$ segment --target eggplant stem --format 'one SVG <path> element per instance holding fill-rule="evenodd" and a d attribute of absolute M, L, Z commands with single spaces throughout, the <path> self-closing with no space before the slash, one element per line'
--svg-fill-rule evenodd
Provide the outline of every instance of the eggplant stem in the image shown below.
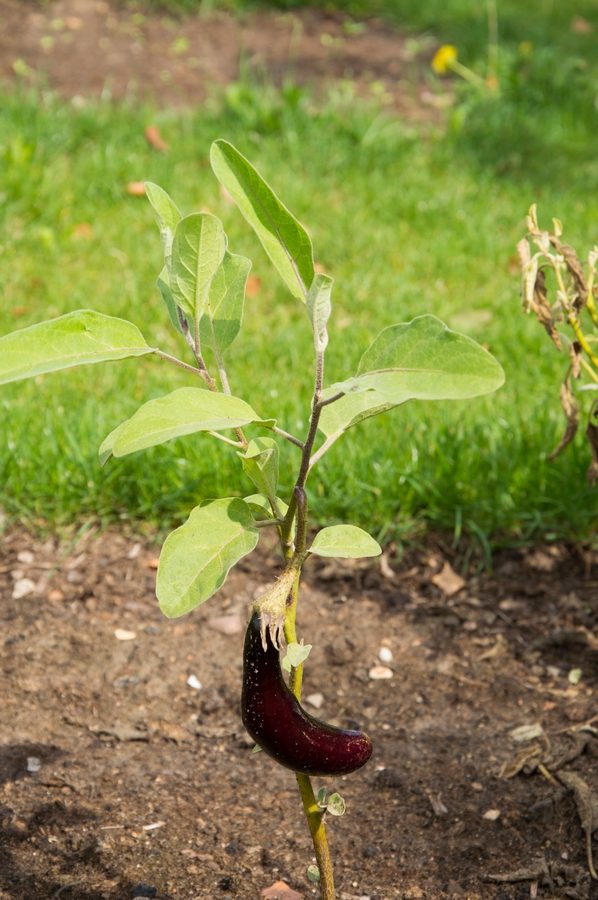
<path fill-rule="evenodd" d="M 316 800 L 310 778 L 304 774 L 295 773 L 314 848 L 320 876 L 321 900 L 335 900 L 335 892 L 333 872 L 326 830 L 323 818 L 323 810 L 314 811 L 314 806 L 317 806 Z"/>
<path fill-rule="evenodd" d="M 296 773 L 296 778 L 304 811 L 312 839 L 320 876 L 321 900 L 335 900 L 334 878 L 326 827 L 324 823 L 323 811 L 319 809 L 310 778 L 307 775 Z M 290 602 L 287 607 L 284 628 L 287 643 L 297 642 L 296 623 L 296 617 L 301 571 L 298 569 L 291 589 Z M 297 700 L 301 700 L 303 664 L 291 669 L 289 685 Z"/>

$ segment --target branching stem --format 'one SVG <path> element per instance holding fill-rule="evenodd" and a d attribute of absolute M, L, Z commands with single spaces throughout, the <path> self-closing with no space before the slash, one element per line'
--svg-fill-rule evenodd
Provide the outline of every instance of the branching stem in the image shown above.
<path fill-rule="evenodd" d="M 253 525 L 258 528 L 263 528 L 271 526 L 276 526 L 281 525 L 284 520 L 282 517 L 277 519 L 275 518 L 271 518 L 260 520 L 254 520 Z"/>
<path fill-rule="evenodd" d="M 242 449 L 243 445 L 240 441 L 235 441 L 216 431 L 210 430 L 208 433 L 212 436 L 228 445 L 232 446 L 238 449 Z"/>
<path fill-rule="evenodd" d="M 165 352 L 155 348 L 154 354 L 160 358 L 165 360 L 185 370 L 190 371 L 197 375 L 203 376 L 199 369 Z"/>
<path fill-rule="evenodd" d="M 297 642 L 296 619 L 301 566 L 306 554 L 308 509 L 305 485 L 310 469 L 310 460 L 322 407 L 321 398 L 324 374 L 324 351 L 317 351 L 314 389 L 311 414 L 307 437 L 303 445 L 299 471 L 290 501 L 288 511 L 280 530 L 280 540 L 283 553 L 290 564 L 297 563 L 297 571 L 288 600 L 284 627 L 287 644 Z M 323 813 L 318 807 L 310 778 L 306 775 L 297 773 L 296 778 L 305 814 L 312 839 L 320 876 L 321 900 L 335 900 L 335 891 L 332 865 Z M 303 665 L 291 668 L 289 685 L 297 699 L 301 699 Z M 291 529 L 296 519 L 296 531 L 294 553 L 291 538 Z"/>
<path fill-rule="evenodd" d="M 273 426 L 270 430 L 277 434 L 281 437 L 298 447 L 302 449 L 305 447 L 304 442 L 298 438 L 288 432 L 277 426 Z"/>

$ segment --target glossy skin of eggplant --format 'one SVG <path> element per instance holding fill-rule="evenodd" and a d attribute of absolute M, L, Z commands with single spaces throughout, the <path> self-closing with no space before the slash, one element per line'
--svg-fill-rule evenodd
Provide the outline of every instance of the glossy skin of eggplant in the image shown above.
<path fill-rule="evenodd" d="M 266 650 L 262 644 L 259 612 L 254 612 L 247 628 L 244 649 L 242 704 L 242 718 L 246 729 L 256 743 L 280 764 L 299 773 L 318 776 L 344 775 L 354 771 L 364 765 L 372 755 L 371 739 L 363 732 L 338 728 L 319 721 L 305 711 L 287 686 L 281 671 L 279 654 L 266 629 Z"/>

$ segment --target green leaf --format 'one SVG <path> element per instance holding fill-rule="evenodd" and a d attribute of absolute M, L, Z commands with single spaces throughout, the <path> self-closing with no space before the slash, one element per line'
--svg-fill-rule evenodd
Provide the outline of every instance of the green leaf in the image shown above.
<path fill-rule="evenodd" d="M 349 428 L 372 416 L 380 414 L 393 408 L 395 404 L 382 399 L 376 392 L 372 391 L 366 393 L 348 394 L 323 409 L 321 415 L 318 428 L 330 439 L 336 438 Z M 324 399 L 338 392 L 329 388 L 323 394 Z"/>
<path fill-rule="evenodd" d="M 320 871 L 317 865 L 313 864 L 307 865 L 307 876 L 309 881 L 313 883 L 318 883 L 320 880 Z"/>
<path fill-rule="evenodd" d="M 293 296 L 305 302 L 314 274 L 313 252 L 310 239 L 304 228 L 281 202 L 266 182 L 240 152 L 227 141 L 217 140 L 212 145 L 210 156 L 212 168 L 217 178 L 233 198 L 245 218 L 254 230 L 275 267 Z"/>
<path fill-rule="evenodd" d="M 281 664 L 283 669 L 290 673 L 291 668 L 296 668 L 305 662 L 311 652 L 312 644 L 307 644 L 292 642 L 287 645 L 287 650 Z"/>
<path fill-rule="evenodd" d="M 242 500 L 236 498 L 207 501 L 194 508 L 186 522 L 167 537 L 161 551 L 157 575 L 156 591 L 161 611 L 169 618 L 175 618 L 190 611 L 211 597 L 223 584 L 231 567 L 255 548 L 260 533 L 254 526 L 250 510 Z"/>
<path fill-rule="evenodd" d="M 221 221 L 214 216 L 203 212 L 183 217 L 177 225 L 172 246 L 172 254 L 169 272 L 170 286 L 175 303 L 182 308 L 185 313 L 194 318 L 202 316 L 205 311 L 212 281 L 223 260 L 226 248 L 226 239 Z"/>
<path fill-rule="evenodd" d="M 17 331 L 0 338 L 0 384 L 19 380 L 84 364 L 91 364 L 147 354 L 154 352 L 136 326 L 128 321 L 89 310 L 79 310 Z"/>
<path fill-rule="evenodd" d="M 177 310 L 177 306 L 174 300 L 170 286 L 170 281 L 167 268 L 165 265 L 159 274 L 156 284 L 167 309 L 171 321 L 176 330 L 183 333 Z"/>
<path fill-rule="evenodd" d="M 311 284 L 307 299 L 307 308 L 314 334 L 315 351 L 324 352 L 328 344 L 327 323 L 331 313 L 331 295 L 333 280 L 329 275 L 317 274 Z"/>
<path fill-rule="evenodd" d="M 342 524 L 323 528 L 316 536 L 308 552 L 323 557 L 354 558 L 373 557 L 381 554 L 382 550 L 378 543 L 366 532 L 362 529 L 352 525 Z"/>
<path fill-rule="evenodd" d="M 177 207 L 166 191 L 156 184 L 149 182 L 145 182 L 145 192 L 154 212 L 160 231 L 162 240 L 165 262 L 168 267 L 170 263 L 173 239 L 177 224 L 182 218 L 181 214 Z"/>
<path fill-rule="evenodd" d="M 240 427 L 261 419 L 246 401 L 229 395 L 193 387 L 183 387 L 161 397 L 149 401 L 141 406 L 131 418 L 122 423 L 105 438 L 99 451 L 102 464 L 112 455 L 119 457 L 166 442 L 171 439 L 201 431 L 218 431 Z"/>
<path fill-rule="evenodd" d="M 504 383 L 504 370 L 491 354 L 470 338 L 452 331 L 434 316 L 424 315 L 409 322 L 388 327 L 381 332 L 361 358 L 357 376 L 331 386 L 324 393 L 324 399 L 342 391 L 347 396 L 323 408 L 319 426 L 327 437 L 336 436 L 366 418 L 413 399 L 433 400 L 467 399 L 494 391 Z"/>
<path fill-rule="evenodd" d="M 205 311 L 200 322 L 200 331 L 202 347 L 207 346 L 220 355 L 231 345 L 241 328 L 247 279 L 252 265 L 250 260 L 242 256 L 227 252 L 211 283 Z"/>
<path fill-rule="evenodd" d="M 326 805 L 327 812 L 332 815 L 338 817 L 343 816 L 346 811 L 346 804 L 343 797 L 339 793 L 335 792 L 328 797 Z"/>
<path fill-rule="evenodd" d="M 242 465 L 245 472 L 257 488 L 260 494 L 264 495 L 270 500 L 275 498 L 278 482 L 278 472 L 279 450 L 277 442 L 273 439 L 268 437 L 258 437 L 250 441 L 246 451 L 238 454 L 241 459 Z"/>

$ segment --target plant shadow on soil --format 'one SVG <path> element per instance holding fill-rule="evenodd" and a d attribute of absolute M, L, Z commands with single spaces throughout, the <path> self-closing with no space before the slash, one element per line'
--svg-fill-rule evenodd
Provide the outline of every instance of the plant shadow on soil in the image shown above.
<path fill-rule="evenodd" d="M 280 571 L 279 561 L 267 544 L 233 570 L 224 588 L 207 604 L 179 621 L 162 618 L 154 597 L 156 547 L 118 532 L 87 533 L 74 542 L 35 539 L 20 528 L 5 533 L 0 548 L 2 647 L 0 738 L 0 899 L 43 900 L 54 897 L 126 900 L 145 890 L 159 899 L 258 898 L 264 888 L 281 878 L 306 898 L 315 894 L 304 874 L 313 857 L 292 775 L 252 749 L 239 717 L 243 630 L 250 602 Z M 374 757 L 360 773 L 324 783 L 344 796 L 349 812 L 329 822 L 339 898 L 513 900 L 528 897 L 588 900 L 598 893 L 589 876 L 585 843 L 573 794 L 554 778 L 563 770 L 577 774 L 592 792 L 598 789 L 596 722 L 598 566 L 596 551 L 560 546 L 497 553 L 493 573 L 468 572 L 460 589 L 442 575 L 445 562 L 459 563 L 439 540 L 399 558 L 387 551 L 384 563 L 311 560 L 302 588 L 299 635 L 314 646 L 306 669 L 304 695 L 324 694 L 317 716 L 340 725 L 365 727 L 374 741 Z M 392 651 L 392 678 L 374 681 L 369 674 L 383 645 Z M 14 585 L 26 577 L 36 586 L 27 597 L 13 598 Z M 527 741 L 514 738 L 523 725 L 533 730 Z M 520 881 L 492 882 L 487 876 L 518 876 Z M 201 690 L 186 683 L 191 674 L 201 681 Z"/>

